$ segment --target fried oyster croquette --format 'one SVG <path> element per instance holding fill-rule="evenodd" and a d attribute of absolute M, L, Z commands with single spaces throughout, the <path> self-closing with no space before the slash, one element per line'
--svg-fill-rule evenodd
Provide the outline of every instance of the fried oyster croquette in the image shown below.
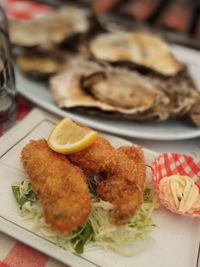
<path fill-rule="evenodd" d="M 68 161 L 64 155 L 52 151 L 48 146 L 46 140 L 40 140 L 36 141 L 32 141 L 23 148 L 21 155 L 22 162 L 25 170 L 30 178 L 33 188 L 38 195 L 44 210 L 45 221 L 50 225 L 52 229 L 64 233 L 68 233 L 73 231 L 86 222 L 91 212 L 92 207 L 90 195 L 86 181 L 86 177 L 82 170 Z"/>
<path fill-rule="evenodd" d="M 33 187 L 38 195 L 44 210 L 44 215 L 47 223 L 55 230 L 65 233 L 71 232 L 86 222 L 92 210 L 92 204 L 88 187 L 87 180 L 96 175 L 101 178 L 97 181 L 96 192 L 98 197 L 113 204 L 112 218 L 114 225 L 121 225 L 127 223 L 129 219 L 133 216 L 143 202 L 143 196 L 145 187 L 146 173 L 144 154 L 141 148 L 134 146 L 126 146 L 115 149 L 105 138 L 99 137 L 96 141 L 87 148 L 79 152 L 72 154 L 66 156 L 52 151 L 45 140 L 32 141 L 23 148 L 21 155 L 23 165 L 31 181 Z"/>
<path fill-rule="evenodd" d="M 113 212 L 113 220 L 116 225 L 119 225 L 127 223 L 129 219 L 133 216 L 142 203 L 146 178 L 145 160 L 142 149 L 133 146 L 116 149 L 106 140 L 100 136 L 91 146 L 79 152 L 69 155 L 68 158 L 71 162 L 81 168 L 89 177 L 91 174 L 96 175 L 100 175 L 101 179 L 97 183 L 97 195 L 102 199 L 110 202 L 114 205 Z"/>

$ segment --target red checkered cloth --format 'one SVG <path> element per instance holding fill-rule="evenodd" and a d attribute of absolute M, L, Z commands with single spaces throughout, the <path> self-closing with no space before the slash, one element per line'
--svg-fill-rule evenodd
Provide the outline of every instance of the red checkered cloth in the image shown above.
<path fill-rule="evenodd" d="M 154 161 L 152 165 L 152 177 L 154 185 L 154 188 L 157 195 L 164 206 L 174 212 L 192 217 L 199 217 L 200 219 L 200 210 L 196 210 L 191 213 L 183 213 L 170 208 L 170 203 L 167 202 L 160 193 L 160 189 L 159 186 L 160 182 L 163 178 L 173 176 L 171 175 L 176 175 L 187 176 L 191 178 L 197 186 L 199 190 L 199 195 L 200 193 L 200 162 L 196 161 L 190 156 L 184 154 L 174 153 L 165 153 L 163 154 L 158 156 Z"/>
<path fill-rule="evenodd" d="M 3 1 L 3 6 L 6 11 L 6 13 L 9 18 L 21 20 L 28 20 L 45 15 L 47 15 L 53 12 L 55 8 L 38 3 L 35 3 L 31 1 L 15 0 L 5 0 L 7 1 Z"/>
<path fill-rule="evenodd" d="M 6 124 L 4 125 L 0 124 L 0 137 L 8 130 L 7 126 L 10 127 L 14 126 L 17 122 L 21 120 L 29 113 L 33 106 L 33 104 L 22 96 L 23 95 L 18 94 L 17 98 L 18 106 L 16 117 L 16 120 L 12 121 L 14 122 L 8 125 Z"/>
<path fill-rule="evenodd" d="M 51 258 L 50 258 L 42 253 L 11 238 L 7 236 L 0 232 L 0 267 L 67 267 L 67 265 L 65 265 Z"/>
<path fill-rule="evenodd" d="M 11 127 L 15 125 L 15 124 L 21 120 L 30 112 L 33 107 L 33 104 L 21 95 L 19 93 L 17 97 L 18 106 L 16 118 L 15 122 L 14 120 L 9 126 Z M 0 137 L 10 128 L 4 128 L 4 125 L 0 125 Z"/>
<path fill-rule="evenodd" d="M 22 120 L 32 109 L 33 108 L 33 104 L 21 95 L 19 93 L 17 98 L 18 100 L 18 104 L 17 119 L 16 117 L 17 121 L 18 121 Z"/>
<path fill-rule="evenodd" d="M 14 242 L 9 251 L 2 262 L 0 262 L 0 267 L 42 267 L 47 266 L 48 258 L 47 256 L 23 244 L 19 242 Z"/>

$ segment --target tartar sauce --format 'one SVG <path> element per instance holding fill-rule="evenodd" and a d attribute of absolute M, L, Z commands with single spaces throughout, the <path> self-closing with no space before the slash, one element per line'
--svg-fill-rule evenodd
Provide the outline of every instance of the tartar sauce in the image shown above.
<path fill-rule="evenodd" d="M 172 208 L 181 212 L 192 212 L 196 210 L 200 209 L 200 195 L 198 187 L 195 183 L 189 176 L 173 175 L 171 176 L 165 177 L 161 179 L 159 186 L 160 191 L 160 195 L 171 207 Z"/>

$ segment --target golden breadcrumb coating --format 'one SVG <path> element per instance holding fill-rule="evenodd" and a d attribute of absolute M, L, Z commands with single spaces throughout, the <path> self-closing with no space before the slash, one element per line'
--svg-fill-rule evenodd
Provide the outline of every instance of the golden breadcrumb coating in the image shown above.
<path fill-rule="evenodd" d="M 101 175 L 102 179 L 97 184 L 97 195 L 104 200 L 111 202 L 114 206 L 113 213 L 113 217 L 114 223 L 118 225 L 127 223 L 129 218 L 133 216 L 143 201 L 144 188 L 146 177 L 146 170 L 144 157 L 142 149 L 132 146 L 115 149 L 108 141 L 101 137 L 99 137 L 91 146 L 86 149 L 68 156 L 69 160 L 76 165 L 83 169 L 86 174 Z"/>
<path fill-rule="evenodd" d="M 108 159 L 110 157 L 114 150 L 110 143 L 106 139 L 99 137 L 98 138 L 92 145 L 81 151 L 67 156 L 70 161 L 74 164 L 80 167 L 85 173 L 90 174 L 96 174 L 100 173 L 105 170 Z"/>
<path fill-rule="evenodd" d="M 73 231 L 86 222 L 91 212 L 91 199 L 86 182 L 86 178 L 82 170 L 68 161 L 64 155 L 52 151 L 48 146 L 46 140 L 40 140 L 36 141 L 32 141 L 23 148 L 21 155 L 23 165 L 30 179 L 34 189 L 38 194 L 40 200 L 44 210 L 44 215 L 47 223 L 55 230 L 66 233 Z"/>

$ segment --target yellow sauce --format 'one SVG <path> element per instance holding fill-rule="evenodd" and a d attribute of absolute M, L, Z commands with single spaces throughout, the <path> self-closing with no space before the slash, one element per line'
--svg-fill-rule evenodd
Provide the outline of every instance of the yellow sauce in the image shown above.
<path fill-rule="evenodd" d="M 168 177 L 164 177 L 160 182 L 159 186 L 161 195 L 163 196 L 164 200 L 165 200 L 170 204 L 172 208 L 181 212 L 192 212 L 200 209 L 200 196 L 198 187 L 190 177 L 186 176 L 177 175 L 173 175 Z"/>

